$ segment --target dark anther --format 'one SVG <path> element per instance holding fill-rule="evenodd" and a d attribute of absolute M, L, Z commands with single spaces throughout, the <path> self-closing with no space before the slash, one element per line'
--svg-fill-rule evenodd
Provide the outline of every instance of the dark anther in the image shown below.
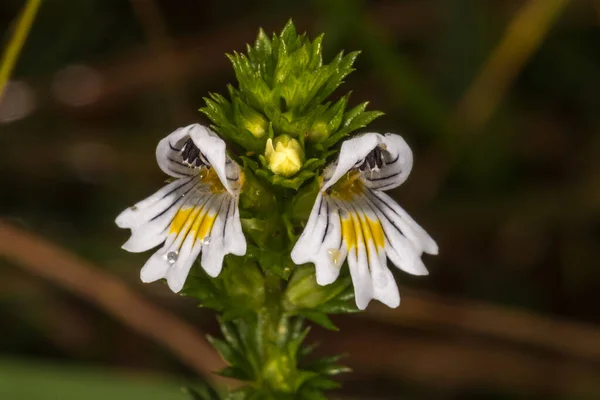
<path fill-rule="evenodd" d="M 377 146 L 366 156 L 364 162 L 357 168 L 362 171 L 369 170 L 373 170 L 380 169 L 384 164 L 383 151 L 381 147 Z"/>
<path fill-rule="evenodd" d="M 183 146 L 182 151 L 182 156 L 183 162 L 187 164 L 191 167 L 200 167 L 206 164 L 201 160 L 201 154 L 199 149 L 193 142 L 190 137 Z"/>

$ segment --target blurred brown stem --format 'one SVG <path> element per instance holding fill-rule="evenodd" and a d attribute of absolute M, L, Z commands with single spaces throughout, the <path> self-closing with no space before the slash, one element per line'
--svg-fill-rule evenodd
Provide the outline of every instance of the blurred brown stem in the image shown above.
<path fill-rule="evenodd" d="M 568 356 L 581 358 L 596 362 L 600 361 L 600 331 L 596 326 L 537 315 L 531 313 L 478 302 L 462 301 L 419 291 L 403 289 L 404 297 L 402 306 L 395 310 L 378 305 L 369 308 L 368 314 L 371 318 L 393 324 L 423 327 L 428 326 L 456 329 L 540 348 Z"/>
<path fill-rule="evenodd" d="M 170 349 L 175 356 L 206 379 L 220 383 L 232 382 L 211 374 L 226 365 L 198 330 L 153 304 L 119 280 L 103 272 L 99 268 L 42 238 L 6 222 L 0 220 L 0 255 L 34 274 L 42 277 L 95 304 L 130 328 Z"/>

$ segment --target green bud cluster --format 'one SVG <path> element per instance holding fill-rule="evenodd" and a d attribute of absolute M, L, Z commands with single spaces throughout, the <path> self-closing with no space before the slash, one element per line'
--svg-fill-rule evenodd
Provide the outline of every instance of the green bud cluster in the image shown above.
<path fill-rule="evenodd" d="M 206 106 L 200 110 L 212 120 L 212 128 L 224 138 L 246 150 L 247 166 L 273 184 L 295 189 L 314 176 L 332 153 L 330 149 L 341 139 L 356 130 L 363 127 L 382 114 L 378 111 L 366 111 L 366 102 L 348 110 L 349 93 L 335 101 L 327 101 L 328 97 L 342 84 L 345 77 L 353 71 L 353 64 L 359 52 L 339 53 L 327 64 L 323 64 L 322 49 L 323 34 L 312 41 L 304 34 L 298 35 L 294 25 L 290 20 L 279 35 L 274 34 L 270 39 L 261 28 L 253 46 L 247 44 L 247 54 L 235 52 L 228 56 L 232 63 L 238 82 L 238 87 L 228 86 L 229 99 L 214 93 L 205 99 Z M 277 151 L 277 143 L 285 143 L 287 157 Z M 295 165 L 299 159 L 301 164 Z"/>

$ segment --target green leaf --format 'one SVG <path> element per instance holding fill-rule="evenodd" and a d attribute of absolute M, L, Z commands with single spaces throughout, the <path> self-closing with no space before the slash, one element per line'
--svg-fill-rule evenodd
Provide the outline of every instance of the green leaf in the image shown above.
<path fill-rule="evenodd" d="M 207 339 L 211 344 L 219 353 L 223 359 L 227 362 L 232 365 L 237 365 L 243 363 L 243 357 L 240 353 L 236 352 L 234 348 L 224 341 L 216 338 L 210 335 L 207 335 Z"/>
<path fill-rule="evenodd" d="M 308 319 L 329 330 L 335 331 L 339 330 L 333 323 L 326 314 L 322 312 L 314 310 L 306 309 L 296 311 L 297 314 L 305 317 Z"/>

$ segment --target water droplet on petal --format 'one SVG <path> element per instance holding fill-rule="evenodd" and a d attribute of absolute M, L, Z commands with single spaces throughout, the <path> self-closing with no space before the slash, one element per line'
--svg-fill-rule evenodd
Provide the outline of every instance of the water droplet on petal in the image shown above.
<path fill-rule="evenodd" d="M 179 254 L 175 251 L 170 251 L 172 252 L 167 253 L 166 258 L 168 263 L 172 265 L 173 264 L 177 261 L 178 255 Z"/>
<path fill-rule="evenodd" d="M 204 246 L 208 246 L 210 244 L 211 240 L 210 236 L 206 236 L 202 241 L 202 243 Z"/>
<path fill-rule="evenodd" d="M 327 251 L 330 260 L 332 264 L 335 268 L 340 268 L 342 263 L 342 253 L 339 249 L 332 248 Z"/>

